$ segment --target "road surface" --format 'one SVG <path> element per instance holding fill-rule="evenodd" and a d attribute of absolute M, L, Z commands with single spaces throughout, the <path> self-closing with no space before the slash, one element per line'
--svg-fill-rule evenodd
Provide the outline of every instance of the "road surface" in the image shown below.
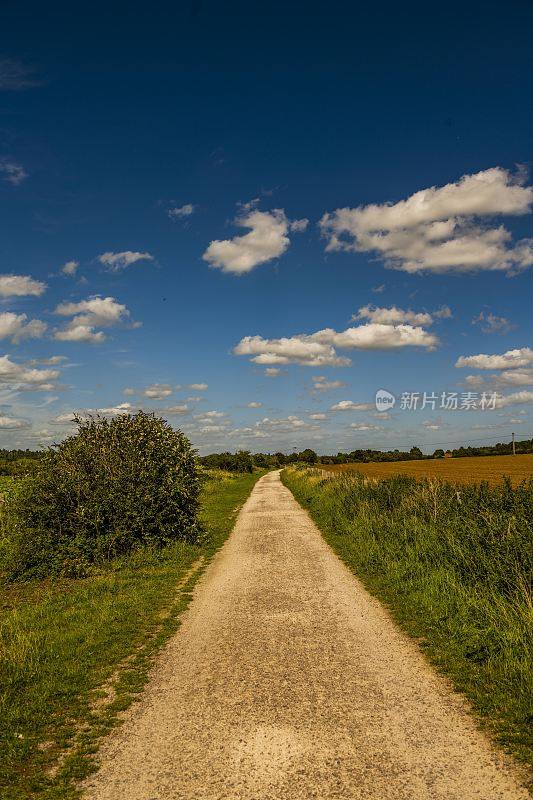
<path fill-rule="evenodd" d="M 114 731 L 101 750 L 101 769 L 86 782 L 84 798 L 95 800 L 325 800 L 332 798 L 356 800 L 516 800 L 529 797 L 503 758 L 477 730 L 462 701 L 433 671 L 413 644 L 396 627 L 383 607 L 370 596 L 327 546 L 312 522 L 281 482 L 277 471 L 261 477 L 241 512 L 232 535 L 199 582 L 181 628 L 162 652 L 141 700 L 128 710 L 123 725 Z"/>

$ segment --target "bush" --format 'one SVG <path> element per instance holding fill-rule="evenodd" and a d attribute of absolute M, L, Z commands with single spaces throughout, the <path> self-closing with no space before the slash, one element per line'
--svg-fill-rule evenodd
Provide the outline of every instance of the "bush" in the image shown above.
<path fill-rule="evenodd" d="M 197 516 L 199 485 L 194 454 L 186 437 L 152 414 L 140 412 L 134 415 L 122 414 L 110 420 L 99 417 L 77 420 L 78 432 L 47 452 L 40 461 L 37 473 L 19 482 L 18 491 L 5 503 L 9 541 L 4 547 L 8 573 L 13 577 L 55 574 L 83 574 L 89 564 L 126 553 L 139 546 L 160 546 L 177 539 L 194 541 L 198 534 Z"/>
<path fill-rule="evenodd" d="M 234 454 L 227 452 L 211 454 L 200 458 L 199 460 L 202 465 L 208 469 L 219 469 L 231 472 L 245 473 L 249 473 L 253 472 L 253 462 L 251 454 L 247 451 L 240 451 Z"/>

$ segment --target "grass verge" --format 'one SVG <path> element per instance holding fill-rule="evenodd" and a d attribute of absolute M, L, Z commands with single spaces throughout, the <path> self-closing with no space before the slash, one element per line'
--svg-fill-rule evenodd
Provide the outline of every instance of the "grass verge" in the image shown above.
<path fill-rule="evenodd" d="M 418 641 L 430 659 L 470 700 L 476 714 L 496 740 L 531 768 L 533 761 L 533 610 L 531 587 L 533 528 L 533 483 L 513 489 L 508 482 L 495 489 L 484 485 L 458 488 L 434 481 L 419 482 L 402 476 L 380 481 L 369 481 L 360 476 L 347 474 L 327 477 L 315 470 L 284 469 L 282 480 L 302 506 L 307 509 L 327 541 L 343 561 L 388 608 L 403 628 Z M 526 781 L 531 782 L 532 773 L 526 767 Z"/>
<path fill-rule="evenodd" d="M 145 684 L 152 661 L 160 646 L 179 628 L 179 617 L 190 601 L 192 589 L 203 569 L 231 532 L 237 512 L 261 473 L 233 476 L 223 472 L 206 482 L 201 497 L 201 517 L 207 532 L 201 545 L 177 544 L 157 552 L 144 550 L 115 561 L 86 578 L 2 585 L 0 624 L 0 794 L 3 800 L 56 800 L 77 796 L 76 784 L 93 769 L 99 738 L 118 722 L 121 711 L 130 705 Z"/>

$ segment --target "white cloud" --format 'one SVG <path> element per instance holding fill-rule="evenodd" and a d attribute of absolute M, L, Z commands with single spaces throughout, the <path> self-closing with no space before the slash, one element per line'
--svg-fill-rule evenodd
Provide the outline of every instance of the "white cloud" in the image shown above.
<path fill-rule="evenodd" d="M 244 274 L 249 272 L 258 265 L 279 257 L 287 250 L 290 244 L 288 233 L 290 229 L 296 231 L 305 229 L 304 220 L 290 222 L 282 209 L 277 209 L 267 212 L 251 209 L 247 205 L 245 214 L 237 218 L 235 222 L 237 226 L 250 229 L 249 233 L 229 240 L 212 240 L 202 258 L 214 267 L 220 268 L 225 272 L 236 274 Z"/>
<path fill-rule="evenodd" d="M 193 384 L 189 384 L 187 388 L 194 391 L 199 391 L 203 392 L 208 390 L 208 384 L 206 383 L 191 383 Z"/>
<path fill-rule="evenodd" d="M 356 403 L 350 400 L 342 400 L 330 407 L 332 411 L 367 411 L 375 409 L 375 404 L 371 403 Z"/>
<path fill-rule="evenodd" d="M 7 297 L 38 296 L 42 295 L 47 287 L 45 283 L 35 280 L 28 276 L 10 274 L 0 275 L 0 297 Z"/>
<path fill-rule="evenodd" d="M 14 430 L 25 429 L 31 427 L 30 423 L 28 421 L 21 419 L 17 419 L 0 413 L 0 430 Z"/>
<path fill-rule="evenodd" d="M 123 393 L 126 396 L 133 396 L 137 394 L 137 390 L 131 387 L 128 387 L 124 388 Z"/>
<path fill-rule="evenodd" d="M 61 269 L 61 272 L 66 275 L 71 277 L 75 275 L 79 267 L 79 262 L 75 260 L 72 260 L 65 263 Z"/>
<path fill-rule="evenodd" d="M 250 355 L 252 361 L 260 365 L 289 364 L 298 364 L 308 366 L 345 366 L 350 363 L 349 359 L 337 356 L 333 346 L 314 340 L 313 336 L 302 334 L 293 337 L 267 340 L 259 336 L 246 336 L 236 346 L 233 352 L 237 355 Z"/>
<path fill-rule="evenodd" d="M 55 356 L 47 357 L 39 359 L 33 359 L 28 362 L 28 366 L 37 366 L 41 365 L 48 366 L 56 366 L 67 360 L 67 356 Z"/>
<path fill-rule="evenodd" d="M 36 319 L 28 321 L 27 314 L 18 314 L 11 312 L 0 312 L 0 339 L 9 339 L 16 344 L 24 339 L 33 338 L 41 338 L 44 334 L 47 327 L 46 323 Z"/>
<path fill-rule="evenodd" d="M 326 376 L 318 375 L 320 376 L 313 376 L 312 378 L 313 384 L 312 391 L 324 392 L 333 391 L 345 387 L 346 383 L 340 380 L 327 380 Z"/>
<path fill-rule="evenodd" d="M 503 408 L 512 405 L 531 403 L 533 403 L 533 391 L 524 390 L 500 397 L 496 400 L 496 406 L 499 408 Z"/>
<path fill-rule="evenodd" d="M 210 410 L 212 411 L 207 411 L 200 414 L 194 416 L 194 419 L 203 422 L 210 423 L 210 421 L 224 417 L 224 413 L 216 410 Z"/>
<path fill-rule="evenodd" d="M 65 329 L 59 330 L 54 333 L 54 339 L 61 341 L 81 342 L 86 343 L 99 344 L 105 341 L 107 337 L 102 331 L 95 331 L 92 326 L 81 324 L 76 324 L 72 321 Z"/>
<path fill-rule="evenodd" d="M 518 369 L 514 370 L 504 370 L 499 374 L 495 374 L 489 377 L 498 385 L 503 386 L 514 386 L 533 385 L 533 369 Z"/>
<path fill-rule="evenodd" d="M 75 303 L 71 302 L 62 303 L 57 306 L 54 313 L 60 316 L 72 316 L 73 318 L 65 328 L 55 332 L 54 338 L 61 341 L 70 341 L 96 343 L 101 343 L 107 338 L 103 331 L 95 331 L 96 327 L 111 327 L 127 320 L 131 314 L 125 305 L 119 303 L 112 297 L 93 296 L 86 300 Z"/>
<path fill-rule="evenodd" d="M 351 423 L 349 428 L 362 432 L 366 432 L 370 431 L 374 432 L 383 430 L 382 426 L 375 425 L 366 423 Z"/>
<path fill-rule="evenodd" d="M 180 207 L 174 207 L 169 209 L 167 213 L 170 219 L 183 219 L 188 217 L 192 215 L 195 210 L 195 205 L 188 203 Z"/>
<path fill-rule="evenodd" d="M 327 419 L 327 415 L 324 413 L 311 413 L 313 414 L 309 414 L 309 418 L 316 421 L 320 421 L 325 420 Z"/>
<path fill-rule="evenodd" d="M 9 159 L 0 159 L 0 173 L 4 173 L 4 180 L 14 186 L 20 185 L 28 176 L 28 174 L 22 166 L 16 162 Z"/>
<path fill-rule="evenodd" d="M 367 319 L 374 323 L 390 325 L 395 325 L 403 323 L 426 326 L 433 324 L 433 319 L 430 313 L 424 312 L 416 312 L 409 310 L 404 310 L 393 306 L 389 308 L 382 308 L 371 305 L 367 305 L 359 309 L 357 313 L 353 315 L 352 320 L 356 320 Z"/>
<path fill-rule="evenodd" d="M 75 421 L 74 416 L 83 417 L 94 416 L 98 415 L 102 416 L 111 417 L 126 413 L 132 413 L 133 407 L 128 401 L 115 406 L 100 408 L 92 408 L 82 409 L 75 411 L 61 413 L 49 421 L 54 424 L 73 424 Z"/>
<path fill-rule="evenodd" d="M 292 337 L 284 337 L 277 339 L 264 339 L 260 336 L 245 336 L 233 349 L 234 354 L 251 356 L 253 362 L 263 365 L 276 365 L 297 364 L 305 366 L 349 366 L 350 359 L 338 355 L 335 348 L 369 350 L 384 350 L 397 349 L 409 346 L 423 347 L 430 350 L 434 349 L 439 341 L 436 335 L 429 333 L 422 328 L 403 324 L 397 325 L 373 323 L 368 323 L 338 332 L 332 329 L 324 329 L 312 334 L 299 334 Z"/>
<path fill-rule="evenodd" d="M 143 395 L 151 399 L 161 400 L 172 395 L 173 391 L 172 387 L 167 384 L 154 384 L 148 387 L 143 391 Z"/>
<path fill-rule="evenodd" d="M 115 252 L 108 251 L 98 256 L 98 260 L 112 272 L 119 272 L 139 261 L 153 261 L 154 257 L 148 252 L 129 251 Z"/>
<path fill-rule="evenodd" d="M 277 377 L 281 374 L 281 370 L 278 368 L 266 368 L 264 372 L 267 377 L 273 377 L 271 378 Z"/>
<path fill-rule="evenodd" d="M 263 403 L 258 401 L 252 401 L 247 404 L 248 409 L 249 408 L 254 409 L 261 408 L 263 405 Z"/>
<path fill-rule="evenodd" d="M 525 348 L 510 350 L 502 354 L 480 354 L 469 356 L 460 356 L 455 365 L 458 368 L 468 367 L 481 370 L 504 369 L 508 369 L 518 367 L 524 367 L 533 364 L 533 349 Z"/>
<path fill-rule="evenodd" d="M 412 273 L 424 271 L 438 273 L 451 271 L 466 272 L 477 270 L 501 270 L 516 272 L 533 264 L 533 239 L 525 239 L 513 245 L 511 234 L 503 226 L 490 227 L 482 220 L 497 215 L 522 215 L 530 212 L 533 201 L 533 187 L 522 186 L 523 175 L 514 176 L 507 170 L 495 167 L 472 175 L 466 175 L 458 181 L 439 188 L 434 187 L 417 192 L 407 199 L 394 204 L 373 204 L 356 208 L 342 208 L 323 216 L 320 225 L 323 234 L 328 240 L 327 251 L 348 251 L 375 252 L 384 260 L 386 266 Z"/>
<path fill-rule="evenodd" d="M 307 228 L 309 224 L 309 220 L 306 218 L 304 218 L 299 220 L 295 220 L 290 223 L 290 230 L 294 232 L 304 232 Z"/>
<path fill-rule="evenodd" d="M 14 362 L 10 360 L 8 355 L 0 356 L 0 385 L 6 386 L 23 391 L 33 390 L 40 391 L 48 391 L 53 388 L 53 382 L 59 377 L 60 373 L 58 369 L 40 369 L 30 368 Z"/>
<path fill-rule="evenodd" d="M 487 313 L 482 311 L 472 319 L 472 325 L 479 325 L 484 333 L 494 333 L 505 334 L 512 330 L 515 326 L 506 318 L 502 316 L 497 316 L 490 312 Z"/>
<path fill-rule="evenodd" d="M 157 414 L 178 415 L 187 414 L 190 410 L 186 403 L 182 405 L 178 405 L 172 406 L 157 410 Z"/>

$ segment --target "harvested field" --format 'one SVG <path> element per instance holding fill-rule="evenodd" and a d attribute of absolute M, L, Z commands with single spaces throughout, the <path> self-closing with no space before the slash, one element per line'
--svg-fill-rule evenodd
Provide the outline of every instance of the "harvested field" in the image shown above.
<path fill-rule="evenodd" d="M 495 456 L 417 460 L 402 462 L 377 462 L 361 464 L 357 463 L 340 465 L 321 465 L 322 469 L 333 472 L 358 471 L 369 477 L 384 478 L 399 474 L 409 475 L 418 478 L 438 478 L 449 482 L 468 483 L 487 481 L 493 485 L 501 482 L 503 476 L 510 476 L 514 486 L 524 480 L 533 479 L 533 454 L 511 456 Z"/>

